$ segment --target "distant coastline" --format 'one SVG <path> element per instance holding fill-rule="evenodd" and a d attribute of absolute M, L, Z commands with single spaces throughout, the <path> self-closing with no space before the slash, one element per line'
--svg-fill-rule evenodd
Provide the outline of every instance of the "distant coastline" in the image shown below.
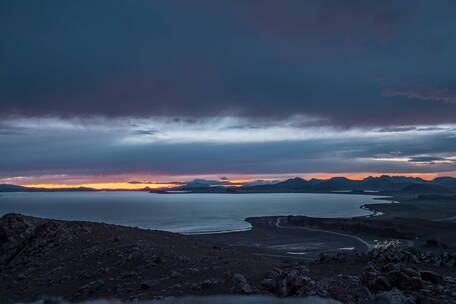
<path fill-rule="evenodd" d="M 243 185 L 235 184 L 231 186 L 229 182 L 221 186 L 218 181 L 202 180 L 196 180 L 174 187 L 153 188 L 147 187 L 135 189 L 110 189 L 108 188 L 98 189 L 87 187 L 40 188 L 6 184 L 0 184 L 0 192 L 45 192 L 68 191 L 106 191 L 113 192 L 136 191 L 148 191 L 152 193 L 163 194 L 196 193 L 223 193 L 232 194 L 255 193 L 320 193 L 355 194 L 398 195 L 423 194 L 456 195 L 456 178 L 450 177 L 439 177 L 432 180 L 425 180 L 417 177 L 395 176 L 383 175 L 379 177 L 370 177 L 360 180 L 354 180 L 343 177 L 335 177 L 328 179 L 313 179 L 307 180 L 297 177 L 280 182 L 252 185 L 252 183 L 247 183 Z"/>

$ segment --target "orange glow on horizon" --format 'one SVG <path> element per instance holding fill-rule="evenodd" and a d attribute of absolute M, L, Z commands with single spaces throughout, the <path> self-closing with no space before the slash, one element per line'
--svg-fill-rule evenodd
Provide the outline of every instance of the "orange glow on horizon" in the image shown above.
<path fill-rule="evenodd" d="M 161 188 L 167 188 L 176 187 L 180 184 L 172 184 L 150 183 L 142 183 L 134 184 L 126 182 L 112 182 L 110 183 L 98 183 L 76 184 L 78 185 L 70 184 L 26 184 L 20 185 L 25 187 L 44 188 L 48 189 L 67 188 L 78 188 L 82 187 L 91 188 L 99 190 L 106 189 L 119 190 L 117 189 L 136 190 L 146 188 L 156 189 Z"/>
<path fill-rule="evenodd" d="M 245 183 L 250 182 L 255 180 L 253 179 L 240 179 L 238 180 L 227 180 L 226 182 L 238 184 L 241 183 Z"/>
<path fill-rule="evenodd" d="M 299 173 L 272 177 L 274 178 L 259 176 L 255 179 L 252 175 L 248 175 L 243 179 L 241 174 L 238 178 L 224 180 L 227 184 L 223 186 L 230 187 L 240 187 L 246 183 L 258 180 L 272 181 L 273 180 L 284 180 L 298 176 L 307 180 L 314 178 L 317 179 L 329 179 L 333 177 L 345 177 L 352 180 L 361 180 L 369 176 L 378 177 L 385 175 L 394 176 L 417 177 L 427 180 L 431 180 L 442 175 L 443 174 L 431 173 L 371 173 L 361 172 L 359 173 L 338 173 L 340 174 L 328 173 L 300 174 Z M 184 183 L 174 184 L 175 183 L 145 182 L 136 183 L 122 182 L 89 182 L 87 183 L 76 184 L 54 183 L 25 183 L 19 185 L 26 187 L 30 187 L 50 189 L 65 188 L 78 188 L 82 187 L 91 188 L 98 190 L 117 190 L 121 189 L 130 190 L 137 190 L 147 188 L 153 189 L 178 187 L 184 185 Z M 213 185 L 217 187 L 221 185 Z M 233 185 L 228 185 L 229 182 Z"/>

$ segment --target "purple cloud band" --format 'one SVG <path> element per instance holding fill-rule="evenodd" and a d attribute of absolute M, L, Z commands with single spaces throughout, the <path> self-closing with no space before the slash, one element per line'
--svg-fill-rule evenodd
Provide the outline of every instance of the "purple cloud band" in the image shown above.
<path fill-rule="evenodd" d="M 445 89 L 418 90 L 390 90 L 385 93 L 386 96 L 404 96 L 410 98 L 426 100 L 439 101 L 452 104 L 456 104 L 456 92 L 445 88 Z"/>

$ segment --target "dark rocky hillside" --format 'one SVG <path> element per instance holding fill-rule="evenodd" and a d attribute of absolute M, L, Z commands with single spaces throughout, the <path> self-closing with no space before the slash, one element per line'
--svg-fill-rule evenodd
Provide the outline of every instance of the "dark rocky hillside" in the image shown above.
<path fill-rule="evenodd" d="M 413 249 L 397 250 L 390 248 L 375 249 L 367 254 L 355 253 L 322 254 L 315 263 L 257 257 L 248 249 L 218 245 L 192 237 L 167 232 L 146 230 L 97 223 L 60 221 L 36 218 L 14 214 L 9 214 L 0 218 L 0 302 L 5 303 L 32 301 L 43 295 L 51 295 L 73 301 L 102 298 L 114 298 L 122 300 L 138 300 L 159 299 L 170 296 L 233 294 L 255 294 L 285 297 L 301 297 L 316 296 L 326 299 L 332 298 L 344 303 L 406 303 L 413 304 L 440 303 L 447 304 L 456 302 L 455 254 L 445 252 L 438 255 Z"/>

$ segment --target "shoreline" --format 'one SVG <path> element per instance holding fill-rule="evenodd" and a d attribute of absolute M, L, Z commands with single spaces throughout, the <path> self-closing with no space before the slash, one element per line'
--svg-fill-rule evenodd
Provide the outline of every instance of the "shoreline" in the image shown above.
<path fill-rule="evenodd" d="M 328 231 L 321 229 L 306 229 L 303 227 L 296 227 L 277 225 L 277 220 L 288 218 L 285 216 L 267 216 L 263 217 L 252 217 L 244 219 L 252 225 L 252 229 L 247 231 L 219 234 L 206 234 L 191 236 L 198 239 L 235 247 L 246 248 L 251 248 L 255 250 L 254 254 L 260 256 L 269 256 L 287 259 L 296 259 L 310 261 L 317 259 L 321 253 L 336 253 L 342 251 L 346 248 L 354 248 L 350 251 L 366 252 L 366 245 L 349 235 L 343 235 L 336 232 Z"/>
<path fill-rule="evenodd" d="M 239 243 L 234 243 L 230 241 L 226 243 L 226 239 L 231 239 L 231 234 L 236 237 L 246 237 L 239 234 L 253 232 L 253 230 L 260 230 L 264 229 L 264 219 L 271 225 L 271 221 L 276 223 L 271 226 L 274 226 L 278 229 L 298 229 L 306 230 L 311 233 L 315 233 L 315 236 L 333 242 L 338 241 L 342 245 L 338 246 L 327 247 L 321 246 L 320 250 L 314 246 L 312 252 L 299 252 L 287 251 L 287 248 L 294 247 L 291 245 L 281 245 L 286 248 L 278 253 L 271 253 L 267 250 L 263 253 L 259 253 L 259 255 L 268 256 L 272 256 L 299 259 L 307 259 L 317 258 L 317 254 L 332 252 L 345 251 L 350 247 L 352 252 L 357 250 L 362 252 L 366 252 L 373 248 L 373 244 L 369 243 L 365 240 L 357 236 L 324 229 L 308 228 L 295 226 L 281 225 L 280 220 L 288 216 L 277 215 L 273 216 L 268 216 L 248 217 L 243 220 L 250 224 L 250 228 L 244 230 L 234 231 L 230 231 L 215 233 L 193 233 L 184 235 L 199 237 L 210 240 L 222 242 L 226 244 L 231 245 L 239 246 Z M 368 218 L 385 215 L 383 213 L 366 206 L 370 204 L 362 204 L 359 208 L 370 211 L 371 214 L 352 217 L 334 218 L 332 219 L 345 219 Z M 264 241 L 260 242 L 261 246 L 265 249 L 272 249 L 270 244 Z M 353 239 L 361 244 L 361 246 L 353 246 L 353 242 L 346 242 L 346 238 Z M 304 248 L 306 241 L 308 244 L 308 237 L 301 239 L 296 239 L 296 242 L 301 241 Z M 363 245 L 366 247 L 366 250 L 362 250 Z M 325 218 L 319 217 L 313 219 L 323 219 Z M 388 199 L 386 197 L 378 199 Z M 335 236 L 335 238 L 328 237 L 329 236 Z M 245 246 L 249 244 L 244 244 L 240 246 Z M 250 241 L 255 240 L 252 237 Z M 322 234 L 326 236 L 322 238 Z"/>
<path fill-rule="evenodd" d="M 301 255 L 303 259 L 315 258 L 322 253 L 346 252 L 348 247 L 355 251 L 365 252 L 366 242 L 371 249 L 375 245 L 375 241 L 398 240 L 410 246 L 412 238 L 417 240 L 412 243 L 421 246 L 429 239 L 435 238 L 450 239 L 445 241 L 450 247 L 456 244 L 456 240 L 451 239 L 451 231 L 442 226 L 448 222 L 444 219 L 454 219 L 456 215 L 456 206 L 450 211 L 446 202 L 423 200 L 413 198 L 388 196 L 374 198 L 385 202 L 379 203 L 364 203 L 358 207 L 372 214 L 340 218 L 312 218 L 304 216 L 297 216 L 293 218 L 300 218 L 307 229 L 306 233 L 299 225 L 288 225 L 285 230 L 267 221 L 288 217 L 283 215 L 252 217 L 243 219 L 251 226 L 245 229 L 227 230 L 210 232 L 180 233 L 189 237 L 203 239 L 233 246 L 255 248 L 259 254 L 276 254 L 289 257 L 291 251 L 295 257 Z M 406 225 L 414 228 L 404 231 L 395 231 L 390 229 L 396 225 Z M 415 235 L 414 227 L 421 229 L 420 224 L 427 227 L 421 235 Z M 352 230 L 355 225 L 361 226 L 362 230 Z M 311 220 L 311 224 L 305 223 Z"/>
<path fill-rule="evenodd" d="M 367 203 L 372 203 L 375 196 L 369 195 L 361 197 L 343 197 L 338 193 L 330 193 L 336 196 L 331 196 L 321 193 L 291 193 L 285 194 L 281 193 L 269 194 L 265 194 L 251 193 L 252 198 L 261 203 L 262 197 L 267 197 L 268 201 L 280 203 L 281 198 L 290 194 L 291 200 L 296 202 L 291 208 L 285 207 L 277 207 L 274 212 L 258 212 L 262 209 L 253 209 L 248 212 L 242 211 L 242 205 L 240 210 L 227 217 L 223 222 L 215 222 L 208 225 L 202 224 L 205 219 L 200 215 L 201 221 L 194 221 L 196 225 L 192 226 L 192 221 L 185 218 L 180 219 L 176 219 L 176 223 L 167 224 L 166 222 L 154 221 L 154 216 L 145 217 L 146 220 L 137 221 L 135 218 L 122 218 L 110 220 L 110 217 L 96 216 L 98 215 L 88 217 L 81 213 L 74 217 L 58 213 L 54 214 L 52 218 L 64 220 L 88 220 L 137 227 L 148 229 L 162 230 L 179 233 L 186 235 L 215 234 L 231 233 L 252 230 L 251 224 L 244 220 L 246 217 L 253 216 L 257 217 L 264 216 L 275 216 L 292 214 L 296 215 L 307 214 L 300 206 L 301 201 L 311 207 L 303 209 L 311 213 L 312 205 L 314 199 L 319 200 L 320 196 L 329 203 L 333 203 L 333 207 L 329 208 L 315 214 L 317 216 L 327 216 L 336 217 L 341 215 L 345 218 L 357 216 L 370 216 L 374 213 L 370 210 L 363 210 L 359 207 Z M 17 210 L 24 214 L 32 216 L 47 216 L 42 212 L 35 212 L 29 208 L 16 208 L 12 204 L 16 194 L 11 194 L 11 206 L 1 209 L 2 213 L 14 212 Z M 58 203 L 60 195 L 65 197 L 72 194 L 68 192 L 57 194 L 47 194 L 43 191 L 41 195 L 28 193 L 20 194 L 19 201 L 23 195 L 27 197 L 38 195 L 43 200 L 48 199 Z M 76 195 L 83 198 L 85 202 L 89 202 L 93 198 L 103 194 L 101 191 L 94 194 L 86 192 L 82 194 L 79 190 Z M 337 208 L 344 209 L 337 204 L 339 199 L 348 201 L 351 208 L 337 214 Z M 140 200 L 152 201 L 161 200 L 160 197 L 150 198 L 144 193 L 133 192 L 140 196 Z M 129 197 L 131 192 L 106 194 L 109 200 L 112 196 L 117 199 L 118 195 Z M 207 200 L 217 200 L 219 196 L 213 196 L 204 194 L 201 195 L 202 199 Z M 237 197 L 230 196 L 226 200 L 244 201 L 243 197 Z M 210 211 L 209 214 L 216 218 L 219 216 Z M 153 204 L 147 211 L 153 212 Z M 5 202 L 10 202 L 9 196 L 6 197 Z M 131 194 L 133 198 L 138 196 Z M 197 195 L 197 193 L 190 193 Z"/>
<path fill-rule="evenodd" d="M 444 201 L 419 200 L 408 197 L 396 197 L 390 196 L 378 198 L 380 200 L 387 200 L 393 202 L 363 204 L 360 208 L 373 212 L 369 215 L 344 218 L 314 218 L 303 216 L 292 216 L 292 218 L 303 226 L 287 224 L 286 231 L 282 228 L 276 227 L 273 222 L 288 217 L 284 216 L 269 216 L 248 218 L 244 219 L 253 226 L 251 230 L 239 232 L 225 233 L 216 235 L 206 234 L 197 235 L 200 238 L 232 246 L 251 247 L 257 248 L 260 254 L 273 255 L 290 258 L 290 252 L 298 251 L 299 255 L 294 254 L 292 258 L 311 259 L 316 259 L 320 253 L 332 253 L 343 252 L 347 248 L 353 248 L 353 251 L 365 252 L 362 247 L 367 245 L 370 249 L 392 241 L 397 241 L 396 245 L 402 247 L 409 247 L 426 248 L 428 242 L 436 239 L 445 244 L 445 248 L 430 248 L 434 251 L 440 252 L 446 249 L 456 249 L 456 239 L 452 231 L 456 231 L 456 223 L 450 220 L 456 218 L 456 204 Z M 454 205 L 452 209 L 448 209 L 448 204 Z"/>

